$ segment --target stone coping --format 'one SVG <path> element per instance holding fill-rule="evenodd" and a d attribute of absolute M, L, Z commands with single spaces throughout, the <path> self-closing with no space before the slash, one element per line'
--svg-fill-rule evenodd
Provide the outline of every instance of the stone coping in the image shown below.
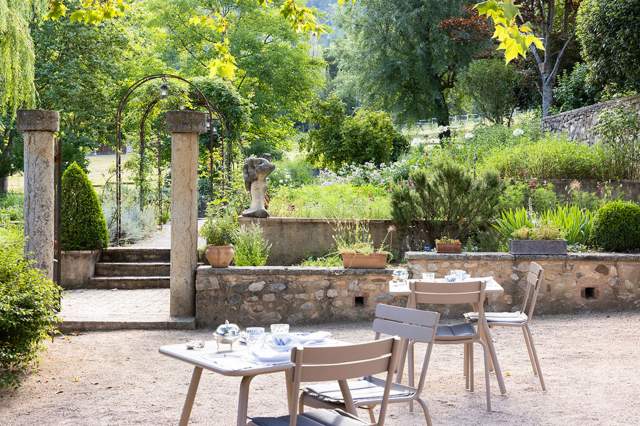
<path fill-rule="evenodd" d="M 513 261 L 518 260 L 547 260 L 570 261 L 590 261 L 613 262 L 619 261 L 636 262 L 640 263 L 640 253 L 635 254 L 625 253 L 613 253 L 609 252 L 605 253 L 597 252 L 575 253 L 570 253 L 566 255 L 515 255 L 504 252 L 466 252 L 458 254 L 439 253 L 431 252 L 408 252 L 404 255 L 406 260 L 459 260 L 463 259 L 476 260 L 509 260 Z"/>
<path fill-rule="evenodd" d="M 279 275 L 318 275 L 335 276 L 358 275 L 370 275 L 374 274 L 391 276 L 394 269 L 347 269 L 340 267 L 313 267 L 291 266 L 269 266 L 247 267 L 213 268 L 210 266 L 199 266 L 197 269 L 197 275 Z"/>
<path fill-rule="evenodd" d="M 392 218 L 386 219 L 369 219 L 363 220 L 344 218 L 346 219 L 324 218 L 315 218 L 293 217 L 277 217 L 259 218 L 239 216 L 239 220 L 254 221 L 263 221 L 287 223 L 330 223 L 332 224 L 340 222 L 355 222 L 357 221 L 369 223 L 388 223 L 392 222 Z"/>

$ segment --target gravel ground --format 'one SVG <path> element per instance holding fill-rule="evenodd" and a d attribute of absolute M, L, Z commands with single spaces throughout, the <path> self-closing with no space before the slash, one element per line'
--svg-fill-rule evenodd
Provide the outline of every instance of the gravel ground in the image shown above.
<path fill-rule="evenodd" d="M 508 396 L 500 396 L 496 380 L 492 380 L 493 413 L 485 412 L 480 347 L 476 351 L 476 393 L 465 392 L 462 371 L 462 351 L 461 347 L 439 346 L 435 348 L 424 396 L 429 401 L 434 424 L 499 424 L 538 425 L 542 424 L 589 425 L 637 424 L 640 417 L 640 363 L 639 312 L 537 318 L 532 326 L 549 392 L 543 393 L 531 371 L 522 335 L 518 330 L 500 329 L 495 332 L 498 355 L 505 373 Z M 141 331 L 99 332 L 56 338 L 44 355 L 38 372 L 27 378 L 20 390 L 0 393 L 0 425 L 48 425 L 177 424 L 192 369 L 187 365 L 160 355 L 157 350 L 159 346 L 199 338 L 208 338 L 208 331 Z M 211 425 L 234 425 L 239 380 L 204 372 L 192 415 L 192 424 Z M 286 411 L 284 377 L 280 375 L 259 376 L 254 380 L 250 397 L 250 415 L 282 413 Z M 335 337 L 349 341 L 367 340 L 371 335 L 368 323 L 328 324 L 321 327 L 333 332 Z M 421 412 L 409 413 L 406 404 L 392 405 L 387 425 L 424 425 Z"/>

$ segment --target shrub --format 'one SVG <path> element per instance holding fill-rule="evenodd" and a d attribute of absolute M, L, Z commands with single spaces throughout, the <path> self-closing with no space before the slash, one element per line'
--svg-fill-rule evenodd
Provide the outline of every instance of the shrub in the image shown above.
<path fill-rule="evenodd" d="M 383 188 L 371 185 L 357 186 L 346 184 L 331 184 L 329 185 L 308 185 L 298 188 L 290 188 L 282 187 L 273 195 L 269 205 L 269 210 L 272 216 L 289 217 L 322 218 L 327 219 L 386 219 L 391 217 L 389 196 Z"/>
<path fill-rule="evenodd" d="M 640 249 L 640 205 L 632 202 L 614 201 L 604 205 L 598 210 L 593 224 L 592 237 L 594 244 L 603 249 L 609 251 L 619 252 L 632 251 Z"/>
<path fill-rule="evenodd" d="M 640 179 L 640 114 L 634 109 L 618 108 L 601 112 L 595 130 L 599 137 L 605 153 L 605 166 L 611 179 L 629 179 L 636 180 Z"/>
<path fill-rule="evenodd" d="M 546 179 L 585 179 L 600 178 L 609 179 L 606 168 L 603 167 L 604 159 L 604 151 L 599 147 L 592 147 L 582 144 L 574 143 L 565 139 L 548 135 L 545 139 L 532 143 L 525 143 L 505 149 L 494 150 L 483 162 L 479 169 L 496 170 L 502 177 L 527 180 L 531 178 Z"/>
<path fill-rule="evenodd" d="M 299 266 L 316 267 L 338 267 L 343 266 L 343 262 L 340 256 L 335 254 L 331 254 L 324 257 L 315 258 L 311 257 L 304 260 Z"/>
<path fill-rule="evenodd" d="M 476 179 L 461 166 L 452 162 L 443 162 L 434 167 L 433 173 L 430 175 L 424 170 L 413 173 L 410 182 L 396 186 L 392 193 L 392 216 L 395 222 L 405 229 L 413 224 L 418 220 L 422 220 L 421 224 L 432 237 L 446 235 L 456 239 L 463 239 L 485 226 L 494 216 L 503 184 L 495 173 L 487 173 Z"/>
<path fill-rule="evenodd" d="M 554 90 L 554 102 L 558 107 L 560 112 L 567 111 L 594 104 L 599 102 L 601 94 L 600 88 L 592 84 L 588 79 L 589 69 L 587 65 L 583 63 L 577 63 L 571 72 L 566 72 L 559 77 L 557 84 Z"/>
<path fill-rule="evenodd" d="M 144 210 L 140 210 L 137 191 L 132 187 L 122 186 L 121 235 L 121 242 L 132 243 L 139 241 L 149 236 L 157 230 L 158 215 L 156 206 L 146 206 Z M 101 195 L 103 210 L 108 229 L 110 241 L 115 241 L 116 235 L 116 199 L 115 188 L 111 185 L 107 185 L 104 189 Z M 170 214 L 170 206 L 166 204 L 163 208 L 163 215 L 166 219 Z"/>
<path fill-rule="evenodd" d="M 241 226 L 237 233 L 234 240 L 235 256 L 235 265 L 240 266 L 261 266 L 266 265 L 268 258 L 271 246 L 264 238 L 263 232 L 259 225 L 255 224 L 245 226 Z"/>
<path fill-rule="evenodd" d="M 335 171 L 347 164 L 363 164 L 367 162 L 372 162 L 376 164 L 387 163 L 398 158 L 400 154 L 408 149 L 409 143 L 403 135 L 396 130 L 389 114 L 385 112 L 360 109 L 352 116 L 345 116 L 346 107 L 339 98 L 333 96 L 320 102 L 309 120 L 315 128 L 309 132 L 308 137 L 301 145 L 308 151 L 310 160 Z"/>
<path fill-rule="evenodd" d="M 510 121 L 518 100 L 516 91 L 520 82 L 521 78 L 517 71 L 511 66 L 500 59 L 478 59 L 470 63 L 467 69 L 462 75 L 460 79 L 461 90 L 471 96 L 473 103 L 474 109 L 480 112 L 482 116 L 495 123 L 502 124 L 505 120 Z"/>
<path fill-rule="evenodd" d="M 91 250 L 104 248 L 108 246 L 109 237 L 105 220 L 98 197 L 87 176 L 80 166 L 76 163 L 72 163 L 65 171 L 62 177 L 61 222 L 61 243 L 63 250 Z"/>
<path fill-rule="evenodd" d="M 276 168 L 268 177 L 269 183 L 269 187 L 274 189 L 281 186 L 294 187 L 298 187 L 312 182 L 314 175 L 313 167 L 306 161 L 301 159 L 295 160 L 283 160 L 276 162 Z"/>
<path fill-rule="evenodd" d="M 31 267 L 29 262 L 23 258 L 23 232 L 21 227 L 12 226 L 0 228 L 0 388 L 17 386 L 21 375 L 29 369 L 37 358 L 38 352 L 43 348 L 42 341 L 55 331 L 57 320 L 54 312 L 59 306 L 60 288 L 39 271 Z"/>

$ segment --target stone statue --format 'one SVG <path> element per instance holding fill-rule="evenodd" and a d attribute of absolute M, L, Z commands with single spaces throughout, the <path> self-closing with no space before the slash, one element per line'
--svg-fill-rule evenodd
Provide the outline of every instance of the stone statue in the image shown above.
<path fill-rule="evenodd" d="M 243 170 L 243 175 L 246 189 L 251 193 L 251 204 L 249 209 L 243 211 L 242 216 L 248 217 L 265 218 L 270 216 L 265 207 L 265 199 L 267 187 L 266 182 L 267 176 L 274 171 L 275 165 L 270 160 L 265 158 L 250 157 L 245 160 Z"/>

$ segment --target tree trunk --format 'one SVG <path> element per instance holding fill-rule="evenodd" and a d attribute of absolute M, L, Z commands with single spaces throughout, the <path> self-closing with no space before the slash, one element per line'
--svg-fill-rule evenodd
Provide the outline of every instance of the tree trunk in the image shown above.
<path fill-rule="evenodd" d="M 550 114 L 550 110 L 553 103 L 553 93 L 554 79 L 550 79 L 543 75 L 541 81 L 542 79 L 542 114 L 543 118 L 548 116 Z"/>
<path fill-rule="evenodd" d="M 8 193 L 8 189 L 9 177 L 7 176 L 4 176 L 0 177 L 0 195 L 4 195 Z"/>
<path fill-rule="evenodd" d="M 442 140 L 451 136 L 451 132 L 449 128 L 450 122 L 450 115 L 448 106 L 445 95 L 442 90 L 435 103 L 435 108 L 436 118 L 438 126 L 442 126 L 448 128 L 443 132 L 439 133 L 438 137 Z"/>

